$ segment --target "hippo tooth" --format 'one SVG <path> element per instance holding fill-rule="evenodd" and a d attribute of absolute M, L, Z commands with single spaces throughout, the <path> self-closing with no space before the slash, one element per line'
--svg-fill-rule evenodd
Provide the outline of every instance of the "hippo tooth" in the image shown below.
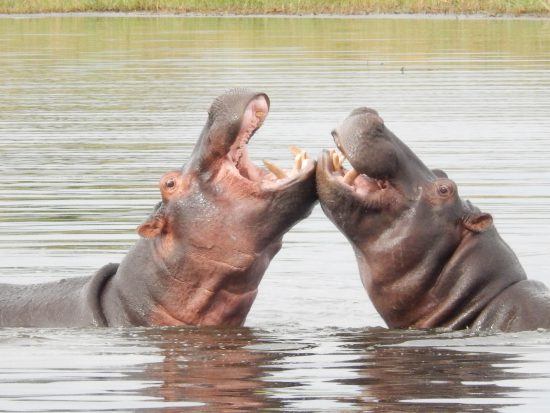
<path fill-rule="evenodd" d="M 306 162 L 304 162 L 308 159 L 308 155 L 307 152 L 303 151 L 301 155 L 301 168 L 304 168 Z"/>
<path fill-rule="evenodd" d="M 345 174 L 344 178 L 343 178 L 345 183 L 349 185 L 352 185 L 355 180 L 358 176 L 359 174 L 356 170 L 352 168 Z"/>
<path fill-rule="evenodd" d="M 261 119 L 265 116 L 265 112 L 261 111 L 256 111 L 255 113 L 256 117 Z"/>
<path fill-rule="evenodd" d="M 299 171 L 302 167 L 303 155 L 303 153 L 298 153 L 295 157 L 295 164 L 294 166 L 295 170 Z"/>
<path fill-rule="evenodd" d="M 290 150 L 293 155 L 296 156 L 304 152 L 302 149 L 296 146 L 293 145 L 289 147 Z"/>
<path fill-rule="evenodd" d="M 283 179 L 287 177 L 286 173 L 280 168 L 276 165 L 267 160 L 264 159 L 263 162 L 266 168 L 271 172 L 279 179 Z"/>
<path fill-rule="evenodd" d="M 337 154 L 340 160 L 340 164 L 343 165 L 343 164 L 346 159 L 345 155 L 338 151 L 336 151 Z"/>
<path fill-rule="evenodd" d="M 335 171 L 340 171 L 341 169 L 341 161 L 339 155 L 335 152 L 333 152 L 332 155 L 332 160 L 333 166 Z"/>

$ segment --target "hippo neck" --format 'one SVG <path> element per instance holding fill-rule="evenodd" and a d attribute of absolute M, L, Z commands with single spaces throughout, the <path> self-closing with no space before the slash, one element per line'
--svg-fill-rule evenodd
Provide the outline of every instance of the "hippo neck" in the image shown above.
<path fill-rule="evenodd" d="M 158 242 L 152 240 L 140 239 L 123 260 L 116 274 L 105 289 L 102 304 L 108 325 L 114 326 L 135 325 L 143 326 L 156 325 L 242 325 L 257 294 L 257 287 L 271 259 L 280 248 L 280 242 L 273 244 L 260 254 L 241 254 L 239 262 L 235 261 L 238 253 L 232 252 L 233 261 L 216 260 L 193 248 L 188 248 L 177 257 L 171 257 L 168 261 L 158 253 Z"/>
<path fill-rule="evenodd" d="M 434 239 L 433 243 L 425 248 L 416 248 L 420 253 L 408 260 L 396 255 L 396 251 L 411 251 L 411 246 L 405 245 L 405 241 L 395 244 L 390 248 L 384 248 L 376 242 L 368 248 L 356 249 L 362 279 L 368 293 L 380 314 L 391 328 L 428 328 L 443 327 L 453 329 L 461 329 L 470 326 L 478 315 L 489 302 L 509 286 L 527 278 L 517 258 L 493 227 L 484 233 L 476 234 L 464 232 L 457 242 L 449 242 L 444 238 Z"/>

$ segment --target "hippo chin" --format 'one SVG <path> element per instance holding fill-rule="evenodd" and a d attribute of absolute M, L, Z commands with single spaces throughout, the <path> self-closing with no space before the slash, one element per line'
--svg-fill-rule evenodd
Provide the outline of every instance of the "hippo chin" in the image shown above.
<path fill-rule="evenodd" d="M 491 329 L 503 331 L 516 331 L 550 327 L 550 292 L 541 282 L 528 280 L 516 256 L 495 230 L 491 215 L 481 212 L 468 201 L 460 200 L 455 183 L 442 171 L 428 169 L 416 155 L 386 127 L 376 111 L 368 108 L 358 108 L 331 134 L 343 157 L 335 151 L 325 151 L 320 157 L 317 168 L 317 190 L 323 211 L 347 238 L 355 250 L 362 282 L 376 308 L 390 328 L 406 328 Z M 345 156 L 353 168 L 346 170 L 342 165 Z"/>
<path fill-rule="evenodd" d="M 315 162 L 296 147 L 294 170 L 286 171 L 266 162 L 267 170 L 256 166 L 248 158 L 246 144 L 263 123 L 269 111 L 269 100 L 266 94 L 239 90 L 233 90 L 217 98 L 210 108 L 207 121 L 188 163 L 182 169 L 166 173 L 160 180 L 161 201 L 150 216 L 137 230 L 141 237 L 119 265 L 110 263 L 92 276 L 36 285 L 0 285 L 0 326 L 94 326 L 211 325 L 239 326 L 243 324 L 257 293 L 258 286 L 271 260 L 281 247 L 283 235 L 300 220 L 308 216 L 316 200 L 315 183 Z"/>

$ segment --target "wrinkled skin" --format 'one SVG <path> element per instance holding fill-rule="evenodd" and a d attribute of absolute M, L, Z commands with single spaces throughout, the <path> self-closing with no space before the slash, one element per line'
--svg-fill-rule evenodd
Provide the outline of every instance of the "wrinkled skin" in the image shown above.
<path fill-rule="evenodd" d="M 541 282 L 528 280 L 516 256 L 495 230 L 491 215 L 481 212 L 468 201 L 463 201 L 458 194 L 456 185 L 442 170 L 429 170 L 416 155 L 386 127 L 376 111 L 368 108 L 358 108 L 332 134 L 337 147 L 353 168 L 346 170 L 342 165 L 342 157 L 335 151 L 325 151 L 319 158 L 317 169 L 317 186 L 319 199 L 324 212 L 352 244 L 357 258 L 361 279 L 373 303 L 390 328 L 436 328 L 461 329 L 465 328 L 513 331 L 550 328 L 550 292 Z"/>
<path fill-rule="evenodd" d="M 217 98 L 210 108 L 207 121 L 189 161 L 182 169 L 166 173 L 159 182 L 162 200 L 138 230 L 141 237 L 119 265 L 109 264 L 91 278 L 80 278 L 54 283 L 32 286 L 0 286 L 0 325 L 48 326 L 215 325 L 237 326 L 243 324 L 257 293 L 259 283 L 271 260 L 281 247 L 283 235 L 300 220 L 309 215 L 316 199 L 315 186 L 315 163 L 302 152 L 297 154 L 293 171 L 283 171 L 274 166 L 267 170 L 254 165 L 248 158 L 246 144 L 263 123 L 269 111 L 269 99 L 265 94 L 239 90 L 233 90 Z M 9 291 L 9 297 L 2 291 Z"/>

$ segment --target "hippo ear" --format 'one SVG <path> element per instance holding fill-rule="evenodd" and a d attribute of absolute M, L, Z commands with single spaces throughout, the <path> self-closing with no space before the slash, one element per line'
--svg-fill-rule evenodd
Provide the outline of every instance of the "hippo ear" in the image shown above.
<path fill-rule="evenodd" d="M 493 223 L 493 219 L 491 215 L 487 213 L 477 211 L 468 214 L 464 217 L 463 222 L 465 228 L 472 232 L 476 233 L 480 233 L 485 231 L 490 228 Z"/>
<path fill-rule="evenodd" d="M 150 239 L 154 238 L 160 235 L 164 231 L 167 222 L 165 217 L 161 214 L 154 214 L 147 219 L 144 223 L 140 225 L 137 229 L 138 234 L 142 237 Z"/>
<path fill-rule="evenodd" d="M 438 178 L 448 178 L 448 176 L 446 172 L 440 169 L 432 169 L 432 173 Z"/>

